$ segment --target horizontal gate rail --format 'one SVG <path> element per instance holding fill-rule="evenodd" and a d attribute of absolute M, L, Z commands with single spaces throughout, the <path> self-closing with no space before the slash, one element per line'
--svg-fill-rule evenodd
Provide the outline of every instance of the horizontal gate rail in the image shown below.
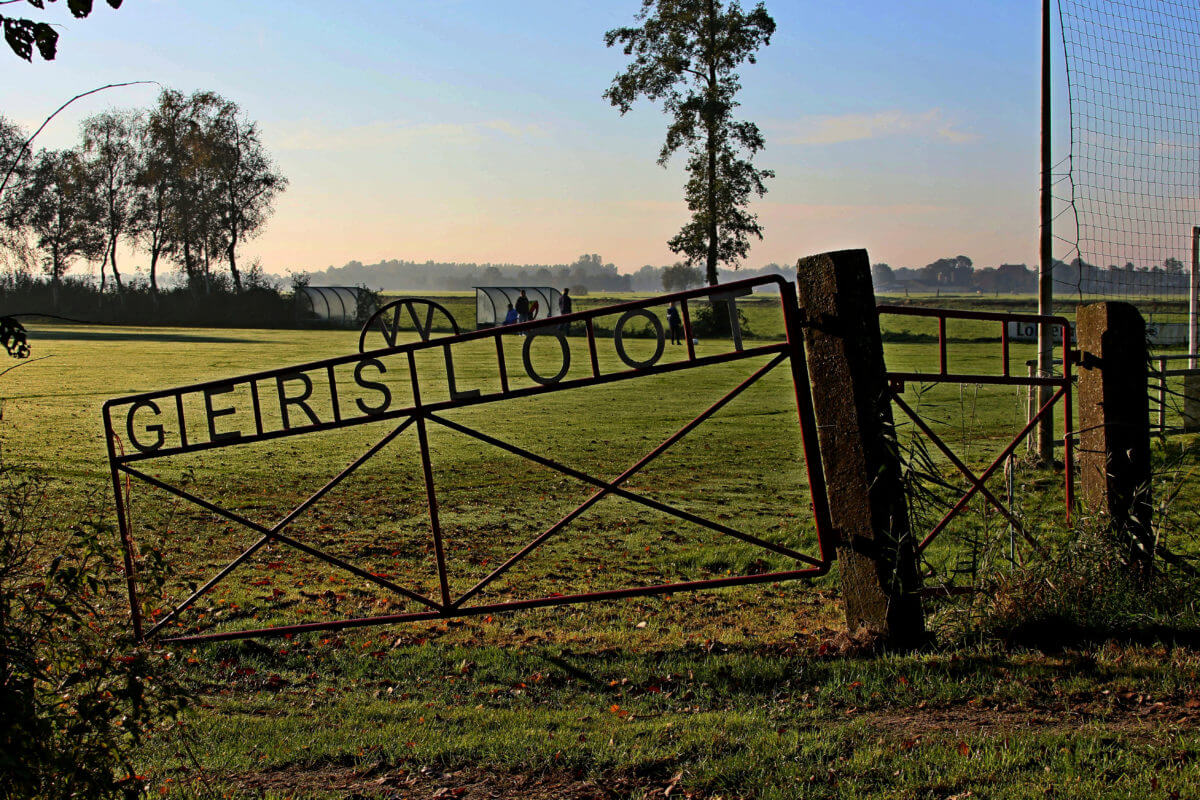
<path fill-rule="evenodd" d="M 1017 516 L 986 487 L 986 483 L 1034 430 L 1042 419 L 1052 417 L 1056 405 L 1061 402 L 1063 410 L 1064 486 L 1066 521 L 1070 524 L 1074 500 L 1074 466 L 1072 406 L 1073 379 L 1071 370 L 1072 358 L 1069 321 L 1062 316 L 901 306 L 882 304 L 877 307 L 879 314 L 932 319 L 937 321 L 938 366 L 936 371 L 888 370 L 888 374 L 893 401 L 918 428 L 969 482 L 969 487 L 919 543 L 918 550 L 923 551 L 967 505 L 976 494 L 980 495 L 1007 520 L 1017 532 L 1036 549 L 1041 549 L 1036 540 L 1027 532 Z M 1048 387 L 1054 389 L 1049 399 L 1032 414 L 1024 426 L 1005 446 L 997 457 L 981 473 L 976 474 L 902 397 L 907 382 L 930 384 L 948 383 L 1011 386 Z M 955 371 L 951 366 L 948 350 L 947 324 L 949 320 L 996 322 L 1000 327 L 1000 374 Z M 1009 323 L 1038 325 L 1046 328 L 1057 326 L 1061 332 L 1062 375 L 1022 375 L 1013 373 L 1011 361 Z"/>

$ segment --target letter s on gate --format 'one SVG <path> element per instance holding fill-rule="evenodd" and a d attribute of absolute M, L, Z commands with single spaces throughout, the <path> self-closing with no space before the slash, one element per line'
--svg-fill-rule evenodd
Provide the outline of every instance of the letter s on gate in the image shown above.
<path fill-rule="evenodd" d="M 355 383 L 362 388 L 377 391 L 382 395 L 382 402 L 376 406 L 371 406 L 363 402 L 362 398 L 356 398 L 355 403 L 362 413 L 369 415 L 385 413 L 391 403 L 392 396 L 387 385 L 381 382 L 368 380 L 363 377 L 363 368 L 369 365 L 375 367 L 379 372 L 381 376 L 387 372 L 385 365 L 377 359 L 369 358 L 358 362 L 355 367 L 354 374 Z"/>
<path fill-rule="evenodd" d="M 144 427 L 146 432 L 155 434 L 155 440 L 149 444 L 144 444 L 137 438 L 134 428 L 134 417 L 137 411 L 143 408 L 149 408 L 155 416 L 161 416 L 161 411 L 158 405 L 152 400 L 141 400 L 132 405 L 127 415 L 126 424 L 128 436 L 130 441 L 136 449 L 143 453 L 156 451 L 163 446 L 165 439 L 164 427 L 160 424 L 148 425 Z"/>

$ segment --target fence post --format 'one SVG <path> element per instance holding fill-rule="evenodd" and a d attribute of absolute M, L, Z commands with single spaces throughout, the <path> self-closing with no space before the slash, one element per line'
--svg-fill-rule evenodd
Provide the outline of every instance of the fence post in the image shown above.
<path fill-rule="evenodd" d="M 1079 307 L 1077 313 L 1078 344 L 1081 354 L 1078 386 L 1081 487 L 1084 506 L 1108 516 L 1110 528 L 1128 538 L 1130 564 L 1145 572 L 1152 566 L 1153 540 L 1151 525 L 1148 357 L 1145 322 L 1133 305 L 1121 302 L 1102 302 Z"/>
<path fill-rule="evenodd" d="M 892 647 L 907 649 L 926 639 L 915 546 L 909 524 L 907 499 L 903 484 L 868 256 L 866 250 L 847 250 L 801 258 L 797 264 L 800 306 L 809 324 L 805 332 L 822 460 L 824 465 L 833 526 L 840 536 L 837 551 L 848 626 L 852 633 L 864 627 Z"/>

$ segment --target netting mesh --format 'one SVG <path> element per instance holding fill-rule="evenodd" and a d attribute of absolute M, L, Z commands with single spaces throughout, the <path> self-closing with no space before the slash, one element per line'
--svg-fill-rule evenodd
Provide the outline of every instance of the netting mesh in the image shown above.
<path fill-rule="evenodd" d="M 1066 169 L 1055 192 L 1059 199 L 1055 229 L 1064 252 L 1055 270 L 1056 293 L 1124 299 L 1171 317 L 1186 311 L 1193 227 L 1200 224 L 1200 9 L 1194 0 L 1059 0 L 1070 109 L 1071 148 Z"/>

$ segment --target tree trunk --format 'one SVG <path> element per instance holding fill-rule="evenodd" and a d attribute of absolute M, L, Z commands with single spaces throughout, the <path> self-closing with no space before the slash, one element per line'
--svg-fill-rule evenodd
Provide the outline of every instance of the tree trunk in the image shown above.
<path fill-rule="evenodd" d="M 116 254 L 117 246 L 117 236 L 115 233 L 112 237 L 109 255 L 109 261 L 118 294 L 123 291 L 121 279 L 117 266 L 117 258 Z"/>
<path fill-rule="evenodd" d="M 235 248 L 236 250 L 236 239 L 231 236 L 231 241 L 227 250 L 227 254 L 232 278 L 234 283 L 235 291 L 240 294 L 242 291 L 242 285 L 239 272 L 236 263 Z"/>
<path fill-rule="evenodd" d="M 157 244 L 153 244 L 150 253 L 151 258 L 149 274 L 151 290 L 153 294 L 157 295 L 158 291 L 156 272 L 157 263 L 159 256 L 159 248 Z"/>
<path fill-rule="evenodd" d="M 717 286 L 718 280 L 717 169 L 717 134 L 714 116 L 716 112 L 713 96 L 717 86 L 717 76 L 715 58 L 715 30 L 716 10 L 714 0 L 708 0 L 708 18 L 709 50 L 707 57 L 709 74 L 708 78 L 710 98 L 706 112 L 707 156 L 708 162 L 707 187 L 707 236 L 708 242 L 706 264 L 706 276 L 709 286 Z"/>

